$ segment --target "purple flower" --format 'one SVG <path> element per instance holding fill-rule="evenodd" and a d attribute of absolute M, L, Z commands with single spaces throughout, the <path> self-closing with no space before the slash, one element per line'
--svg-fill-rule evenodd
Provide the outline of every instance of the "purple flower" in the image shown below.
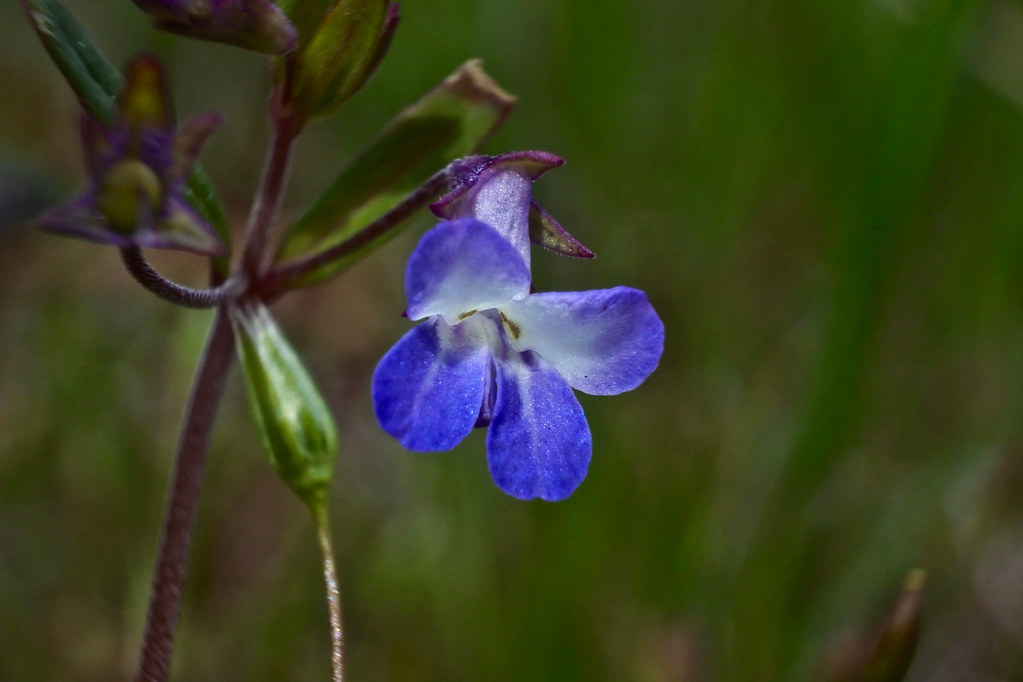
<path fill-rule="evenodd" d="M 612 395 L 636 388 L 657 366 L 663 349 L 664 327 L 642 291 L 626 287 L 592 291 L 531 294 L 527 238 L 531 174 L 519 167 L 523 183 L 501 172 L 485 177 L 470 190 L 459 190 L 466 199 L 457 218 L 441 223 L 424 235 L 408 261 L 405 280 L 409 319 L 424 321 L 405 335 L 380 361 L 373 378 L 373 403 L 381 427 L 412 451 L 439 451 L 453 449 L 475 426 L 489 426 L 486 441 L 488 465 L 495 483 L 510 496 L 558 501 L 573 493 L 587 473 L 592 447 L 589 428 L 573 389 L 596 395 Z"/>
<path fill-rule="evenodd" d="M 211 226 L 188 204 L 183 195 L 186 180 L 205 140 L 221 122 L 219 114 L 204 114 L 191 119 L 178 129 L 174 127 L 162 69 L 155 57 L 143 55 L 134 59 L 128 67 L 125 87 L 118 99 L 117 117 L 110 126 L 105 127 L 88 115 L 82 115 L 81 132 L 88 178 L 87 188 L 79 195 L 41 215 L 37 222 L 42 228 L 57 233 L 114 245 L 187 250 L 203 254 L 224 255 L 225 247 Z"/>

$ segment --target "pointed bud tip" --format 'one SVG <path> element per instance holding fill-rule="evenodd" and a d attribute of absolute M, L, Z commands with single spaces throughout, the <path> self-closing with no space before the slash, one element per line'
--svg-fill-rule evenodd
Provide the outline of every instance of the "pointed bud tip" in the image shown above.
<path fill-rule="evenodd" d="M 135 55 L 129 62 L 125 71 L 125 85 L 118 97 L 118 105 L 121 117 L 132 128 L 139 130 L 147 128 L 164 128 L 172 123 L 172 119 L 165 75 L 162 65 L 155 55 L 146 52 Z"/>

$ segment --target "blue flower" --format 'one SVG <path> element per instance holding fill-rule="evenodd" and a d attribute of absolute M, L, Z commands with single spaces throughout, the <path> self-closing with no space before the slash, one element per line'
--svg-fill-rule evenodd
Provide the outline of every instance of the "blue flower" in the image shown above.
<path fill-rule="evenodd" d="M 588 424 L 573 389 L 595 395 L 612 395 L 636 388 L 657 366 L 663 349 L 664 327 L 643 292 L 627 287 L 581 292 L 531 293 L 528 253 L 529 174 L 522 170 L 523 183 L 507 175 L 507 169 L 483 179 L 485 184 L 464 195 L 462 216 L 441 223 L 424 235 L 407 263 L 405 282 L 409 319 L 424 321 L 405 335 L 380 361 L 373 378 L 373 403 L 381 427 L 411 451 L 440 451 L 452 449 L 476 426 L 489 426 L 486 441 L 488 465 L 495 483 L 508 494 L 521 499 L 564 500 L 585 478 L 593 448 Z"/>

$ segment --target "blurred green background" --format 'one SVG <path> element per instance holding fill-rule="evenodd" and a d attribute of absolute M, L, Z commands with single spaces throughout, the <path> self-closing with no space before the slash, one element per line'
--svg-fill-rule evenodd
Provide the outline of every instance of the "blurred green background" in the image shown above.
<path fill-rule="evenodd" d="M 666 323 L 667 341 L 661 368 L 636 392 L 606 399 L 581 396 L 596 442 L 593 463 L 583 487 L 563 503 L 521 502 L 503 495 L 488 479 L 481 432 L 447 455 L 410 455 L 376 427 L 369 399 L 369 377 L 380 355 L 405 331 L 402 266 L 420 231 L 409 231 L 332 284 L 284 299 L 274 310 L 313 370 L 338 417 L 343 444 L 332 499 L 352 680 L 637 680 L 831 680 L 880 620 L 913 567 L 928 572 L 920 642 L 909 680 L 1023 680 L 1023 48 L 1023 2 L 933 0 L 554 0 L 433 0 L 407 2 L 391 54 L 374 81 L 339 114 L 314 126 L 300 145 L 288 206 L 297 211 L 332 179 L 335 168 L 395 113 L 468 58 L 482 56 L 489 72 L 521 101 L 487 151 L 545 148 L 569 160 L 535 185 L 541 203 L 599 256 L 589 263 L 536 254 L 533 277 L 541 290 L 591 289 L 626 284 L 645 289 Z M 176 310 L 133 285 L 111 249 L 35 233 L 25 223 L 39 208 L 74 191 L 82 180 L 72 96 L 11 2 L 0 9 L 0 680 L 108 680 L 128 677 L 135 663 L 176 431 L 210 314 Z M 303 506 L 276 480 L 254 440 L 239 375 L 233 374 L 216 434 L 174 664 L 175 680 L 322 680 L 328 677 L 329 651 L 315 537 Z M 229 116 L 202 156 L 239 223 L 256 180 L 266 142 L 264 61 L 256 55 L 155 33 L 129 2 L 68 2 L 115 62 L 148 48 L 167 61 L 179 115 L 214 109 Z M 159 257 L 159 266 L 183 281 L 201 283 L 202 264 L 186 257 Z"/>

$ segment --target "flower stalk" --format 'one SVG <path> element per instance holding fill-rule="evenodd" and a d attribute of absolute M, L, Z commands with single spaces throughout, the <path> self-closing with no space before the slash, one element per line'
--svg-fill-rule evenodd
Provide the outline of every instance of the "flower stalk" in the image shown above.
<path fill-rule="evenodd" d="M 220 308 L 217 312 L 193 386 L 181 431 L 175 460 L 172 486 L 166 510 L 152 587 L 139 663 L 135 682 L 161 682 L 168 678 L 175 633 L 186 576 L 189 553 L 211 434 L 228 372 L 234 357 L 234 342 L 231 324 L 226 309 Z"/>
<path fill-rule="evenodd" d="M 129 273 L 145 288 L 163 300 L 183 307 L 197 309 L 218 307 L 238 296 L 245 287 L 244 280 L 238 277 L 229 279 L 218 286 L 202 289 L 193 288 L 181 285 L 166 278 L 156 271 L 147 260 L 139 247 L 121 247 L 120 252 L 122 261 Z"/>
<path fill-rule="evenodd" d="M 203 360 L 194 382 L 176 458 L 174 480 L 166 514 L 152 589 L 136 682 L 164 682 L 169 672 L 176 627 L 185 581 L 189 552 L 215 413 L 235 351 L 234 338 L 228 307 L 220 305 Z M 237 283 L 258 275 L 266 250 L 269 230 L 278 213 L 289 170 L 292 147 L 297 133 L 286 119 L 275 119 L 274 134 L 257 194 L 254 200 L 245 236 L 241 269 L 211 296 L 221 303 L 232 300 L 244 293 Z M 167 286 L 167 280 L 154 278 L 139 259 L 141 253 L 122 253 L 130 272 L 137 277 L 141 274 L 152 292 L 184 294 L 183 299 L 195 302 L 206 302 L 203 295 L 192 297 L 190 292 Z"/>
<path fill-rule="evenodd" d="M 295 126 L 290 118 L 276 115 L 272 120 L 273 133 L 270 147 L 257 194 L 252 206 L 243 241 L 241 269 L 254 282 L 261 274 L 266 256 L 270 230 L 278 215 L 289 172 L 294 142 L 302 129 Z"/>
<path fill-rule="evenodd" d="M 332 545 L 326 502 L 322 502 L 309 505 L 313 515 L 322 556 L 325 587 L 330 627 L 332 678 L 332 682 L 344 682 L 344 636 L 343 631 L 341 594 L 337 575 L 336 562 Z"/>

